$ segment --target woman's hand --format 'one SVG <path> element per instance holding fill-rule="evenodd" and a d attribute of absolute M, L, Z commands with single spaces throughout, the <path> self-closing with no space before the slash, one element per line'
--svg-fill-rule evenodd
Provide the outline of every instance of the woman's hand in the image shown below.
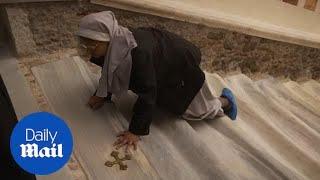
<path fill-rule="evenodd" d="M 88 105 L 94 110 L 101 108 L 104 104 L 106 100 L 104 99 L 106 98 L 95 96 L 91 96 L 89 100 Z"/>
<path fill-rule="evenodd" d="M 115 145 L 117 150 L 122 147 L 125 146 L 125 152 L 127 153 L 130 147 L 130 146 L 134 146 L 133 147 L 135 151 L 137 148 L 138 141 L 140 140 L 140 137 L 128 131 L 124 131 L 117 135 L 118 138 L 113 145 L 114 147 Z"/>

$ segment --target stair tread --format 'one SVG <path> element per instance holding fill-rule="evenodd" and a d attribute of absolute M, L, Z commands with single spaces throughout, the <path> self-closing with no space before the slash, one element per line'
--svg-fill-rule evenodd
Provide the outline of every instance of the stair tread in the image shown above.
<path fill-rule="evenodd" d="M 303 89 L 297 82 L 291 81 L 290 81 L 283 83 L 283 84 L 286 89 L 287 90 L 293 93 L 302 99 L 316 109 L 320 110 L 320 100 L 319 100 L 310 94 L 303 90 Z"/>
<path fill-rule="evenodd" d="M 248 179 L 283 179 L 287 178 L 300 179 L 309 179 L 318 175 L 320 167 L 319 158 L 319 153 L 313 145 L 320 142 L 320 135 L 313 129 L 307 126 L 294 114 L 285 108 L 277 101 L 269 97 L 267 91 L 261 88 L 262 84 L 268 87 L 267 80 L 256 83 L 243 74 L 234 75 L 224 79 L 217 74 L 205 73 L 209 88 L 213 90 L 215 95 L 219 96 L 224 87 L 229 87 L 235 94 L 239 109 L 239 116 L 235 122 L 226 117 L 218 118 L 213 120 L 187 121 L 158 109 L 154 113 L 149 135 L 144 137 L 139 145 L 140 152 L 134 153 L 135 160 L 128 162 L 129 167 L 128 171 L 120 176 L 117 170 L 100 167 L 109 152 L 116 132 L 127 128 L 132 116 L 132 110 L 137 96 L 131 91 L 120 98 L 114 97 L 114 104 L 107 104 L 102 109 L 95 112 L 90 111 L 83 106 L 97 85 L 99 76 L 92 74 L 79 57 L 74 60 L 65 60 L 48 64 L 34 69 L 36 75 L 55 112 L 68 121 L 74 134 L 77 156 L 80 156 L 80 162 L 89 176 L 95 179 L 102 179 L 106 177 L 115 177 L 119 179 L 147 179 L 151 177 L 157 179 L 210 179 L 214 178 L 231 179 L 243 178 Z M 283 85 L 275 81 L 271 86 Z M 83 143 L 87 145 L 80 148 Z M 86 120 L 90 118 L 90 123 Z M 58 94 L 61 98 L 57 99 Z"/>
<path fill-rule="evenodd" d="M 301 85 L 304 90 L 313 96 L 318 98 L 319 100 L 320 98 L 320 83 L 314 80 L 310 80 L 306 82 Z"/>
<path fill-rule="evenodd" d="M 280 104 L 267 97 L 253 82 L 250 78 L 244 75 L 234 75 L 236 76 L 226 77 L 227 81 L 239 98 L 246 103 L 264 119 L 275 131 L 279 133 L 288 141 L 295 141 L 297 151 L 302 151 L 304 155 L 312 152 L 317 158 L 316 159 L 320 157 L 319 150 L 313 146 L 315 142 L 317 142 L 319 138 L 319 134 L 309 127 L 302 123 L 300 119 L 292 113 L 286 109 Z M 308 147 L 307 149 L 303 149 L 300 147 Z"/>

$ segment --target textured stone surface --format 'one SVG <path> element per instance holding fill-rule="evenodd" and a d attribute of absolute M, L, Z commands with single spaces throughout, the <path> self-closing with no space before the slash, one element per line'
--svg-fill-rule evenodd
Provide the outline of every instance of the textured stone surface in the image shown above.
<path fill-rule="evenodd" d="M 22 3 L 37 2 L 45 2 L 60 1 L 77 1 L 75 0 L 0 0 L 0 4 L 2 3 L 6 4 L 11 3 Z"/>
<path fill-rule="evenodd" d="M 318 79 L 320 78 L 320 50 L 318 49 L 300 46 L 247 35 L 217 28 L 210 28 L 200 25 L 193 24 L 147 15 L 120 10 L 84 3 L 62 2 L 54 3 L 11 5 L 11 7 L 19 8 L 24 14 L 22 19 L 18 20 L 13 28 L 15 29 L 20 27 L 18 25 L 27 23 L 32 35 L 28 39 L 18 46 L 27 47 L 35 47 L 33 46 L 25 45 L 31 42 L 30 38 L 34 41 L 37 54 L 50 53 L 67 48 L 75 48 L 77 44 L 77 39 L 74 35 L 78 27 L 78 23 L 80 18 L 89 13 L 105 10 L 110 10 L 114 11 L 121 25 L 134 27 L 145 26 L 151 26 L 165 29 L 180 35 L 196 44 L 201 49 L 203 59 L 201 65 L 203 69 L 212 72 L 224 73 L 237 70 L 240 70 L 249 76 L 255 73 L 268 73 L 275 76 L 283 76 L 295 79 L 303 77 Z M 16 37 L 25 36 L 25 31 L 17 31 Z M 14 16 L 9 18 L 16 18 Z"/>
<path fill-rule="evenodd" d="M 10 30 L 13 37 L 14 47 L 15 45 L 16 53 L 20 56 L 26 56 L 31 55 L 35 53 L 36 47 L 35 43 L 33 40 L 33 35 L 31 31 L 30 32 L 28 13 L 26 12 L 21 8 L 16 8 L 12 7 L 14 8 L 6 8 L 7 16 L 8 14 L 9 20 Z"/>

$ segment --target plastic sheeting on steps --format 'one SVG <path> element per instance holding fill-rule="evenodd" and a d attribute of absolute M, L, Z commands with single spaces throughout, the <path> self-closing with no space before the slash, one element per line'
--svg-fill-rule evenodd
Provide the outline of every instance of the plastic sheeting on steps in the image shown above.
<path fill-rule="evenodd" d="M 233 89 L 238 98 L 243 100 L 249 107 L 261 117 L 261 119 L 265 124 L 265 128 L 268 128 L 276 138 L 278 142 L 273 142 L 278 145 L 272 147 L 276 150 L 284 161 L 291 162 L 297 171 L 303 172 L 309 176 L 313 176 L 318 174 L 317 170 L 320 166 L 318 165 L 320 149 L 315 144 L 319 143 L 320 138 L 319 134 L 303 123 L 293 114 L 280 104 L 265 96 L 253 82 L 249 78 L 242 74 L 241 74 L 226 78 L 228 83 Z"/>
<path fill-rule="evenodd" d="M 289 91 L 287 91 L 283 84 L 271 79 L 265 79 L 267 80 L 262 80 L 257 83 L 256 83 L 259 87 L 262 92 L 269 98 L 270 98 L 279 103 L 283 106 L 290 111 L 311 128 L 315 129 L 320 135 L 320 116 L 319 111 L 314 108 L 302 99 L 297 96 Z"/>
<path fill-rule="evenodd" d="M 311 95 L 312 94 L 309 94 L 305 91 L 302 88 L 298 83 L 293 81 L 289 81 L 289 82 L 284 83 L 284 85 L 288 91 L 293 92 L 291 93 L 295 94 L 300 98 L 304 100 L 305 102 L 310 104 L 314 108 L 319 110 L 320 108 L 320 100 L 319 100 Z"/>
<path fill-rule="evenodd" d="M 320 112 L 314 107 L 318 107 L 302 100 L 311 94 L 298 95 L 295 89 L 282 94 L 282 88 L 273 88 L 277 83 L 255 83 L 242 74 L 226 78 L 226 81 L 216 74 L 206 73 L 206 78 L 212 90 L 219 96 L 223 87 L 230 87 L 236 95 L 239 108 L 239 115 L 237 121 L 232 121 L 226 117 L 211 120 L 197 121 L 187 121 L 157 109 L 155 112 L 150 135 L 143 137 L 140 143 L 138 152 L 134 152 L 132 161 L 128 162 L 129 168 L 127 172 L 121 172 L 116 168 L 106 168 L 103 164 L 111 151 L 116 132 L 127 128 L 132 114 L 132 107 L 137 96 L 131 92 L 119 99 L 114 98 L 115 104 L 107 104 L 100 110 L 93 112 L 85 106 L 86 101 L 93 92 L 98 80 L 98 76 L 92 74 L 80 59 L 68 60 L 50 63 L 33 68 L 38 81 L 43 89 L 55 113 L 64 118 L 70 126 L 74 135 L 76 155 L 88 175 L 88 179 L 103 179 L 107 178 L 128 179 L 248 179 L 320 179 L 320 147 L 320 137 L 316 127 L 312 129 L 312 123 L 317 124 L 317 118 Z M 311 120 L 301 119 L 300 116 L 310 116 Z M 282 95 L 286 98 L 277 98 Z"/>
<path fill-rule="evenodd" d="M 309 80 L 311 81 L 305 82 L 306 83 L 302 84 L 302 88 L 313 96 L 318 98 L 320 101 L 320 83 L 314 80 Z"/>

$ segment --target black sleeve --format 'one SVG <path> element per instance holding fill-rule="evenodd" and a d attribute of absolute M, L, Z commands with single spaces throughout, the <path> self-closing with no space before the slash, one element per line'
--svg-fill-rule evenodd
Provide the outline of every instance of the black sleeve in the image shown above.
<path fill-rule="evenodd" d="M 156 93 L 157 95 L 156 86 L 156 78 L 155 71 L 151 57 L 147 52 L 141 51 L 136 51 L 133 57 L 134 61 L 133 66 L 132 80 L 134 84 L 135 88 L 135 93 L 139 96 L 133 108 L 133 115 L 129 127 L 129 131 L 137 135 L 148 135 L 150 126 L 152 121 L 153 110 L 156 104 Z"/>

